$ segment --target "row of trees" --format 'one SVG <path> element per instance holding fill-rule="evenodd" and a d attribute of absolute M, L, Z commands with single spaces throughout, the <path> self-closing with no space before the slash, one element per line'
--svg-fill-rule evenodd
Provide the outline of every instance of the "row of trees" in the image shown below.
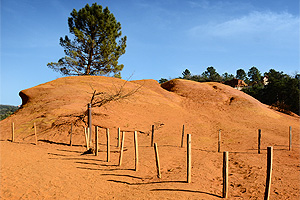
<path fill-rule="evenodd" d="M 196 81 L 199 82 L 208 82 L 210 81 L 219 82 L 231 80 L 235 78 L 245 81 L 245 83 L 250 84 L 256 83 L 261 81 L 261 76 L 262 76 L 259 70 L 254 66 L 249 69 L 248 73 L 246 73 L 243 69 L 239 69 L 236 71 L 236 75 L 230 74 L 226 72 L 224 74 L 220 75 L 213 66 L 209 66 L 211 67 L 207 67 L 206 71 L 205 71 L 200 75 L 194 75 L 187 69 L 184 70 L 181 77 L 178 77 L 178 78 Z M 168 81 L 168 79 L 162 78 L 158 81 L 161 83 Z"/>
<path fill-rule="evenodd" d="M 194 75 L 187 69 L 184 70 L 181 77 L 178 78 L 196 81 L 199 82 L 209 82 L 207 81 L 224 82 L 235 78 L 243 80 L 243 81 L 250 86 L 244 88 L 242 91 L 252 96 L 257 99 L 263 103 L 270 105 L 282 112 L 288 113 L 293 112 L 299 115 L 300 114 L 299 110 L 300 82 L 300 73 L 293 76 L 271 69 L 269 71 L 262 74 L 255 66 L 251 67 L 247 73 L 243 69 L 239 69 L 236 71 L 236 75 L 225 73 L 221 75 L 218 73 L 214 67 L 210 66 L 200 75 Z M 158 81 L 161 83 L 168 81 L 168 79 L 162 78 Z M 264 84 L 263 79 L 265 76 L 267 79 L 267 83 Z"/>

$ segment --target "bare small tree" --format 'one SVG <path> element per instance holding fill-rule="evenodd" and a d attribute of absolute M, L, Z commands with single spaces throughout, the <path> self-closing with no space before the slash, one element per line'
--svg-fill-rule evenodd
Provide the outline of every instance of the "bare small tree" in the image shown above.
<path fill-rule="evenodd" d="M 122 99 L 125 99 L 131 96 L 140 90 L 140 88 L 144 85 L 141 85 L 138 87 L 134 89 L 129 91 L 130 92 L 125 92 L 124 89 L 125 85 L 129 82 L 127 80 L 120 88 L 116 88 L 116 90 L 114 93 L 100 92 L 96 92 L 98 91 L 93 89 L 92 97 L 91 98 L 90 103 L 92 107 L 100 107 L 110 102 L 114 101 L 118 101 Z"/>
<path fill-rule="evenodd" d="M 91 124 L 92 117 L 91 110 L 89 110 L 93 107 L 101 107 L 106 104 L 113 101 L 117 101 L 128 98 L 129 97 L 136 93 L 143 85 L 141 85 L 138 87 L 134 89 L 129 91 L 130 92 L 125 92 L 124 89 L 125 85 L 129 82 L 127 81 L 119 88 L 115 87 L 116 91 L 112 93 L 104 92 L 97 92 L 91 85 L 91 87 L 93 90 L 92 96 L 90 101 L 88 110 L 85 112 L 81 119 L 83 119 L 87 116 L 88 116 L 89 130 L 90 130 L 89 134 L 90 142 L 89 140 L 90 144 L 92 141 L 91 137 L 92 133 Z M 91 148 L 85 153 L 93 153 L 93 148 Z"/>
<path fill-rule="evenodd" d="M 114 87 L 115 89 L 110 92 L 100 92 L 95 89 L 94 89 L 91 84 L 90 86 L 93 92 L 89 92 L 90 95 L 91 93 L 91 97 L 89 103 L 90 103 L 92 108 L 95 107 L 101 107 L 113 101 L 118 101 L 126 99 L 138 92 L 143 86 L 143 84 L 140 85 L 133 89 L 126 92 L 125 93 L 125 88 L 126 84 L 130 81 L 126 80 L 122 86 L 118 87 L 115 84 Z M 83 122 L 86 126 L 87 124 L 86 118 L 88 114 L 88 110 L 82 109 L 82 112 L 68 115 L 63 115 L 59 116 L 64 118 L 67 117 L 74 117 L 77 119 L 73 122 L 76 127 L 77 122 Z M 56 121 L 65 121 L 62 123 L 58 123 L 53 126 L 57 127 L 66 124 L 66 121 L 60 118 L 60 119 Z M 71 124 L 71 122 L 68 123 Z"/>

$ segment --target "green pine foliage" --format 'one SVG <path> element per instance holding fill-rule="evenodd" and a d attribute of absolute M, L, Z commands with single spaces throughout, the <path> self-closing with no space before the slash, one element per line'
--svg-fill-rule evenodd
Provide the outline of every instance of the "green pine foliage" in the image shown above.
<path fill-rule="evenodd" d="M 12 114 L 17 110 L 18 110 L 18 107 L 16 106 L 4 105 L 0 105 L 0 120 L 2 120 L 6 118 Z"/>
<path fill-rule="evenodd" d="M 249 78 L 248 80 L 246 72 L 242 69 L 238 69 L 236 72 L 236 78 L 242 80 L 246 83 L 249 84 Z"/>
<path fill-rule="evenodd" d="M 187 69 L 182 73 L 183 77 L 179 77 L 179 78 L 196 81 L 199 82 L 213 82 L 211 81 L 219 82 L 223 80 L 221 79 L 225 78 L 219 75 L 219 74 L 213 66 L 209 66 L 211 67 L 207 67 L 206 71 L 205 71 L 200 75 L 192 75 L 190 71 Z M 234 77 L 233 75 L 226 73 L 225 74 L 226 78 L 230 77 Z"/>
<path fill-rule="evenodd" d="M 288 75 L 270 68 L 270 71 L 264 74 L 268 79 L 267 85 L 263 85 L 262 82 L 258 80 L 258 70 L 252 70 L 255 72 L 249 74 L 254 75 L 252 79 L 250 76 L 250 80 L 252 80 L 252 86 L 247 88 L 243 89 L 244 92 L 252 96 L 262 102 L 268 105 L 281 112 L 289 114 L 292 112 L 300 115 L 299 105 L 300 101 L 299 99 L 300 93 L 300 83 L 299 74 L 294 77 Z"/>
<path fill-rule="evenodd" d="M 78 11 L 74 9 L 71 13 L 71 17 L 68 18 L 68 24 L 70 33 L 73 34 L 73 40 L 66 36 L 64 38 L 60 37 L 60 44 L 64 49 L 66 56 L 62 58 L 57 62 L 48 63 L 47 66 L 52 69 L 59 72 L 63 75 L 113 75 L 120 78 L 121 74 L 120 73 L 124 66 L 123 64 L 118 64 L 118 60 L 125 52 L 127 36 L 121 37 L 122 34 L 120 22 L 117 22 L 114 16 L 107 7 L 104 10 L 101 5 L 95 3 L 91 6 L 87 5 Z"/>
<path fill-rule="evenodd" d="M 158 84 L 161 84 L 168 81 L 169 80 L 165 78 L 161 78 L 158 82 L 160 83 Z"/>
<path fill-rule="evenodd" d="M 228 81 L 233 79 L 234 77 L 234 75 L 227 73 L 229 72 L 224 72 L 226 73 L 222 74 L 221 79 L 222 77 L 222 81 Z"/>
<path fill-rule="evenodd" d="M 261 101 L 266 104 L 271 105 L 277 108 L 281 111 L 287 111 L 287 112 L 291 111 L 299 115 L 299 102 L 300 104 L 299 98 L 300 92 L 299 88 L 300 84 L 300 80 L 295 77 L 292 77 L 282 72 L 279 72 L 273 69 L 272 69 L 267 73 L 264 74 L 269 77 L 268 78 L 268 85 L 265 86 L 262 90 Z"/>

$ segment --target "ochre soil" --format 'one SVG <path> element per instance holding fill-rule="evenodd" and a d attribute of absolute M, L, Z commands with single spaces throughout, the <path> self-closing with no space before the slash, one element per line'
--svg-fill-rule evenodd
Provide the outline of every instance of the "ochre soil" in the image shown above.
<path fill-rule="evenodd" d="M 229 151 L 229 182 L 228 199 L 263 199 L 265 190 L 267 159 L 267 146 L 273 146 L 273 168 L 270 199 L 300 199 L 300 144 L 299 139 L 300 127 L 298 115 L 291 116 L 277 112 L 242 92 L 220 83 L 202 83 L 175 79 L 161 85 L 153 80 L 126 81 L 114 78 L 82 76 L 84 77 L 64 77 L 20 92 L 24 104 L 15 114 L 0 122 L 1 178 L 0 199 L 222 199 L 222 151 Z M 121 87 L 124 94 L 137 89 L 138 91 L 127 98 L 92 109 L 93 125 L 99 127 L 99 137 L 100 151 L 98 156 L 82 153 L 86 151 L 84 133 L 87 117 L 80 118 L 85 112 L 94 90 L 110 95 L 116 93 Z M 191 134 L 192 144 L 192 172 L 191 183 L 186 183 L 186 135 L 181 149 L 182 126 L 185 125 L 185 134 Z M 118 127 L 125 132 L 125 145 L 122 165 L 118 167 L 119 157 L 119 149 L 117 145 L 117 131 Z M 151 145 L 151 128 L 154 124 L 154 140 L 158 147 L 162 178 L 157 178 L 154 149 Z M 134 170 L 134 153 L 133 130 L 138 132 L 139 162 L 138 172 Z M 106 163 L 106 128 L 110 129 L 111 154 L 110 161 Z M 258 129 L 262 130 L 261 154 L 258 154 Z M 221 152 L 217 152 L 218 133 L 221 128 Z M 289 152 L 289 126 L 292 126 L 292 148 Z M 11 125 L 13 121 L 15 129 L 15 141 L 11 142 Z M 38 145 L 35 145 L 34 122 L 37 128 Z M 69 146 L 71 125 L 73 124 L 72 134 L 73 146 Z M 93 131 L 93 145 L 95 140 Z"/>

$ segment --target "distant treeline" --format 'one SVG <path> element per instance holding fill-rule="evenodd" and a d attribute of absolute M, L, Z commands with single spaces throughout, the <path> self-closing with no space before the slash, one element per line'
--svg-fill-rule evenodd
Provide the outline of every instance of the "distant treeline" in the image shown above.
<path fill-rule="evenodd" d="M 292 112 L 298 115 L 300 114 L 299 110 L 300 82 L 300 74 L 290 75 L 271 69 L 269 71 L 262 74 L 255 66 L 251 67 L 247 73 L 243 69 L 239 69 L 236 71 L 236 75 L 230 74 L 226 72 L 222 75 L 218 74 L 215 68 L 211 66 L 206 69 L 201 75 L 194 75 L 187 69 L 183 71 L 182 76 L 176 78 L 191 80 L 199 82 L 208 82 L 212 81 L 217 82 L 223 82 L 231 80 L 235 78 L 242 80 L 249 86 L 243 88 L 242 91 L 252 96 L 262 102 L 282 112 L 289 114 Z M 162 78 L 158 81 L 161 83 L 168 81 L 168 79 Z"/>
<path fill-rule="evenodd" d="M 2 120 L 6 118 L 12 114 L 17 110 L 18 110 L 18 107 L 17 106 L 3 105 L 0 104 L 0 120 Z"/>

